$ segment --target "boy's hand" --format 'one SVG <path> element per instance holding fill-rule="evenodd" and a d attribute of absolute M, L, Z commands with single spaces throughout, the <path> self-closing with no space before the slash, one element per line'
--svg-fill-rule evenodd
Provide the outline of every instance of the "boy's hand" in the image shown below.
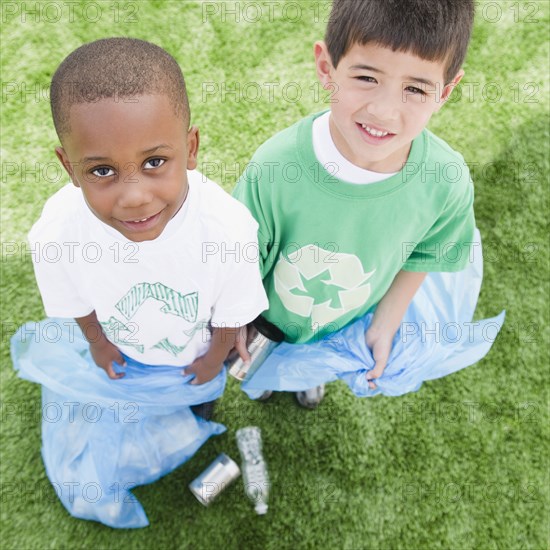
<path fill-rule="evenodd" d="M 259 333 L 252 323 L 239 328 L 234 346 L 228 354 L 227 359 L 230 363 L 234 361 L 238 355 L 245 363 L 250 361 L 251 357 L 248 348 L 250 344 Z"/>
<path fill-rule="evenodd" d="M 127 366 L 119 350 L 116 346 L 106 339 L 100 339 L 99 341 L 90 343 L 90 352 L 96 364 L 106 372 L 110 379 L 118 379 L 124 377 L 125 373 L 116 373 L 113 366 L 113 362 L 115 362 L 122 366 Z"/>
<path fill-rule="evenodd" d="M 370 380 L 378 378 L 381 376 L 385 368 L 391 351 L 394 334 L 390 334 L 379 330 L 373 329 L 371 325 L 367 331 L 365 337 L 367 345 L 371 351 L 375 362 L 374 368 L 366 373 L 366 377 L 369 382 L 369 388 L 375 390 L 377 386 Z"/>
<path fill-rule="evenodd" d="M 97 318 L 95 310 L 85 316 L 75 319 L 80 328 L 85 339 L 89 342 L 91 355 L 97 366 L 105 370 L 110 379 L 118 379 L 123 377 L 125 373 L 115 373 L 113 366 L 113 361 L 124 367 L 126 364 L 118 348 L 107 339 Z M 88 334 L 93 335 L 91 339 Z"/>
<path fill-rule="evenodd" d="M 368 380 L 376 379 L 381 376 L 386 366 L 392 347 L 392 342 L 407 309 L 417 290 L 425 279 L 427 273 L 421 272 L 412 272 L 401 270 L 395 277 L 390 287 L 377 306 L 370 326 L 365 335 L 367 346 L 371 349 L 376 366 L 365 374 Z M 375 389 L 376 385 L 369 381 L 369 388 Z"/>
<path fill-rule="evenodd" d="M 181 374 L 186 375 L 192 374 L 196 377 L 190 382 L 193 386 L 205 383 L 213 379 L 220 372 L 223 367 L 223 362 L 226 358 L 230 350 L 238 345 L 241 349 L 246 343 L 246 336 L 244 332 L 245 327 L 213 327 L 212 336 L 210 343 L 210 347 L 206 354 L 198 358 L 188 367 L 183 370 Z"/>
<path fill-rule="evenodd" d="M 210 381 L 216 377 L 223 368 L 223 363 L 217 363 L 208 360 L 207 355 L 203 355 L 195 360 L 189 367 L 185 368 L 182 374 L 185 375 L 195 375 L 195 378 L 189 383 L 192 385 L 196 385 L 203 384 Z"/>

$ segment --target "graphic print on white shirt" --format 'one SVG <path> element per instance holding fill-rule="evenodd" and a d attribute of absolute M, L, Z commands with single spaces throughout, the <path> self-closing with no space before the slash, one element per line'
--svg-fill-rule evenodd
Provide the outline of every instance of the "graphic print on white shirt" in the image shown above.
<path fill-rule="evenodd" d="M 159 282 L 153 283 L 143 282 L 132 286 L 130 290 L 114 305 L 124 319 L 124 321 L 112 316 L 106 321 L 100 322 L 103 329 L 110 340 L 117 345 L 128 346 L 142 354 L 149 350 L 158 349 L 163 350 L 178 358 L 196 333 L 206 328 L 208 324 L 208 319 L 202 319 L 197 322 L 197 317 L 199 298 L 199 292 L 195 291 L 184 295 L 177 291 Z M 155 314 L 161 317 L 155 325 L 159 327 L 172 327 L 179 320 L 162 318 L 164 315 L 178 317 L 193 325 L 186 330 L 181 329 L 182 341 L 176 343 L 164 334 L 160 339 L 157 334 L 152 342 L 150 337 L 143 341 L 144 333 L 140 336 L 139 325 L 133 320 L 139 318 L 138 313 L 147 301 L 151 300 L 163 305 L 159 308 L 149 308 L 146 314 L 148 325 L 154 318 Z M 149 330 L 147 336 L 152 335 Z"/>

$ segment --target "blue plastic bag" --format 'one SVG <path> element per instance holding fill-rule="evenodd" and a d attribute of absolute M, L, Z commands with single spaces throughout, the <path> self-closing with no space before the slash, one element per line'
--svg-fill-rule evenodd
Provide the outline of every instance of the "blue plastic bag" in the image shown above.
<path fill-rule="evenodd" d="M 191 405 L 213 400 L 222 395 L 226 380 L 225 368 L 214 380 L 202 385 L 189 385 L 191 376 L 183 377 L 180 368 L 169 366 L 148 366 L 126 357 L 125 377 L 113 381 L 93 362 L 87 342 L 73 319 L 47 319 L 41 322 L 24 324 L 11 339 L 11 352 L 14 365 L 20 377 L 42 385 L 42 455 L 48 476 L 58 496 L 71 515 L 80 518 L 98 521 L 112 527 L 131 528 L 148 526 L 148 521 L 142 506 L 129 490 L 133 487 L 155 481 L 191 458 L 210 436 L 225 432 L 225 426 L 195 416 L 190 409 Z"/>
<path fill-rule="evenodd" d="M 487 354 L 504 321 L 505 311 L 495 318 L 472 322 L 482 282 L 483 266 L 480 235 L 476 229 L 468 265 L 465 270 L 452 273 L 429 273 L 413 299 L 394 339 L 391 353 L 382 376 L 375 381 L 377 389 L 369 389 L 365 373 L 374 367 L 375 362 L 365 340 L 365 333 L 372 321 L 373 311 L 341 330 L 309 344 L 281 343 L 251 377 L 243 382 L 242 389 L 252 398 L 258 397 L 264 390 L 287 391 L 303 391 L 321 384 L 341 379 L 348 385 L 353 393 L 361 398 L 382 394 L 393 397 L 418 390 L 424 381 L 443 377 L 475 363 Z"/>

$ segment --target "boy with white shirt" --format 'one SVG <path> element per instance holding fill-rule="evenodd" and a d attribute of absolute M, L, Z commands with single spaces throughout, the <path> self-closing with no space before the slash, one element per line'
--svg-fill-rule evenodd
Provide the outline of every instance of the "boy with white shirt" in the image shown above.
<path fill-rule="evenodd" d="M 425 128 L 433 114 L 441 108 L 465 73 L 460 69 L 466 54 L 474 16 L 473 1 L 434 0 L 334 0 L 324 42 L 316 42 L 314 50 L 318 76 L 323 86 L 333 91 L 330 112 L 309 116 L 269 139 L 258 149 L 238 183 L 233 195 L 247 205 L 258 222 L 262 275 L 271 306 L 254 325 L 268 337 L 277 334 L 288 342 L 307 343 L 331 334 L 376 308 L 374 317 L 365 338 L 377 364 L 366 375 L 370 381 L 380 376 L 385 368 L 397 329 L 417 289 L 429 271 L 460 271 L 466 266 L 474 232 L 473 187 L 464 158 Z M 324 386 L 296 393 L 301 406 L 314 408 L 324 396 Z M 441 253 L 453 247 L 461 250 L 459 255 Z"/>
<path fill-rule="evenodd" d="M 20 376 L 42 385 L 42 401 L 66 412 L 54 422 L 42 421 L 42 454 L 48 476 L 63 504 L 72 515 L 119 528 L 142 527 L 149 524 L 143 508 L 129 490 L 135 486 L 150 483 L 187 461 L 210 436 L 223 432 L 225 427 L 210 421 L 214 402 L 223 392 L 227 378 L 222 364 L 231 348 L 245 346 L 238 339 L 241 327 L 254 319 L 268 306 L 257 262 L 231 254 L 212 253 L 212 250 L 241 250 L 257 243 L 257 224 L 244 206 L 196 171 L 199 142 L 199 128 L 192 126 L 184 79 L 177 62 L 162 48 L 139 39 L 109 38 L 86 44 L 72 52 L 60 65 L 52 78 L 51 95 L 52 116 L 61 145 L 54 150 L 73 182 L 58 190 L 48 201 L 28 237 L 33 249 L 43 251 L 33 256 L 36 277 L 48 319 L 30 328 L 40 335 L 51 325 L 58 327 L 59 339 L 27 339 L 27 324 L 12 339 L 12 358 Z M 87 498 L 86 486 L 98 487 L 98 499 Z M 90 405 L 98 414 L 90 419 Z M 53 258 L 48 250 L 61 252 Z"/>

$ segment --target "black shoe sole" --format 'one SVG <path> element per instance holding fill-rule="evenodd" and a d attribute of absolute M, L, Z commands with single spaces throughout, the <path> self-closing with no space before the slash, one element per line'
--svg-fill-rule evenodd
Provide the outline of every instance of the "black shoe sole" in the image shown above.
<path fill-rule="evenodd" d="M 195 415 L 204 419 L 205 420 L 211 420 L 214 412 L 217 400 L 207 402 L 196 405 L 190 406 L 191 410 Z"/>

